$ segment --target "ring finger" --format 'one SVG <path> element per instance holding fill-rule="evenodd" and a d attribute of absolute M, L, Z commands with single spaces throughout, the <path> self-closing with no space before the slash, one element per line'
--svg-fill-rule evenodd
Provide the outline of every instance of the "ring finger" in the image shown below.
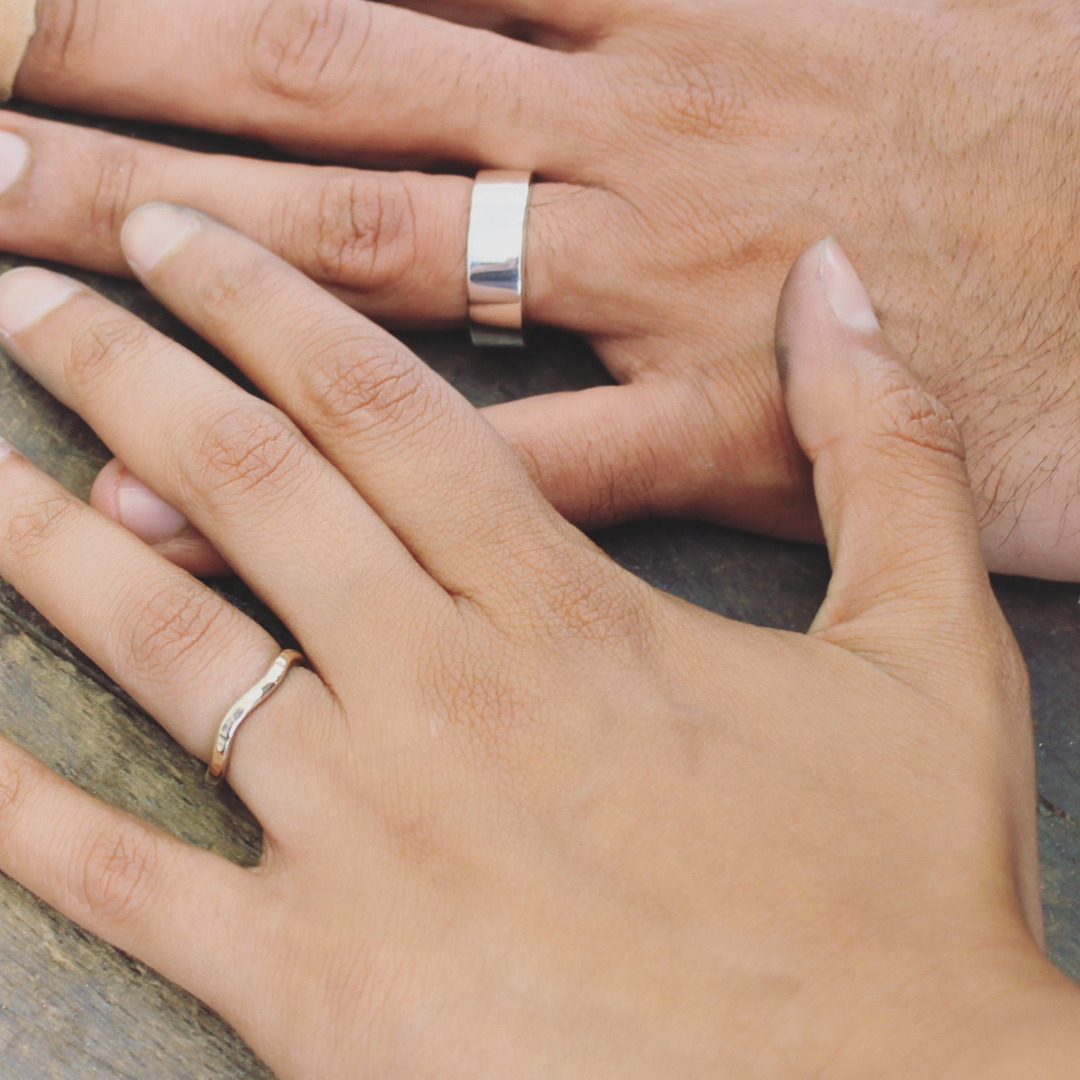
<path fill-rule="evenodd" d="M 428 326 L 460 324 L 466 315 L 465 253 L 472 182 L 465 177 L 381 172 L 279 163 L 193 152 L 5 112 L 0 115 L 0 249 L 108 273 L 129 274 L 119 243 L 120 226 L 133 209 L 148 202 L 163 201 L 193 206 L 216 217 L 264 245 L 374 318 L 397 325 Z M 543 183 L 533 186 L 529 219 L 525 302 L 529 319 L 587 335 L 613 330 L 597 295 L 607 261 L 596 238 L 614 228 L 615 200 L 601 189 Z"/>
<path fill-rule="evenodd" d="M 224 711 L 257 679 L 279 648 L 267 632 L 199 582 L 151 551 L 120 527 L 87 506 L 0 441 L 0 574 L 151 714 L 189 752 L 206 761 Z M 259 723 L 244 728 L 242 753 L 235 755 L 229 781 L 265 826 L 270 806 L 280 813 L 283 792 L 296 788 L 305 734 L 310 741 L 312 719 L 332 707 L 330 695 L 314 673 L 298 668 L 260 712 Z"/>

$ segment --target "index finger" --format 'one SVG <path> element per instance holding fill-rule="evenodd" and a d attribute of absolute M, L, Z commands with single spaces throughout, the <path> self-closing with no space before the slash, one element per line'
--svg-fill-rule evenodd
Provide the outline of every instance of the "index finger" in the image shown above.
<path fill-rule="evenodd" d="M 132 214 L 123 232 L 124 250 L 147 287 L 185 322 L 224 353 L 291 417 L 404 543 L 425 569 L 452 595 L 478 596 L 536 600 L 535 572 L 557 534 L 584 548 L 588 543 L 562 520 L 543 498 L 508 445 L 461 395 L 392 337 L 269 252 L 217 222 L 187 208 L 155 203 Z"/>

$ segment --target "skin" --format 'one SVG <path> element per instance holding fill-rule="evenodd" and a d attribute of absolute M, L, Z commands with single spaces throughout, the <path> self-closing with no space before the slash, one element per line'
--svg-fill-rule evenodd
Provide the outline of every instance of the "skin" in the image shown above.
<path fill-rule="evenodd" d="M 535 169 L 537 179 L 527 236 L 528 317 L 585 335 L 619 385 L 501 405 L 487 413 L 557 509 L 584 527 L 650 514 L 690 515 L 793 538 L 821 537 L 807 461 L 788 419 L 770 351 L 776 297 L 787 268 L 806 244 L 828 232 L 842 239 L 901 355 L 954 414 L 967 447 L 984 552 L 991 569 L 1080 581 L 1080 461 L 1075 438 L 1080 414 L 1074 168 L 1078 22 L 1074 6 L 1055 0 L 782 3 L 778 0 L 470 0 L 410 8 L 352 0 L 186 0 L 38 0 L 39 25 L 16 84 L 20 97 L 93 112 L 174 122 L 268 140 L 306 158 L 338 164 L 320 167 L 200 155 L 6 113 L 2 125 L 29 140 L 29 165 L 0 203 L 0 244 L 9 250 L 124 273 L 118 226 L 135 206 L 152 198 L 192 203 L 262 242 L 371 316 L 389 324 L 458 325 L 465 319 L 464 255 L 470 181 L 441 171 L 440 162 Z M 220 573 L 226 565 L 195 531 L 172 538 L 132 520 L 138 532 L 189 569 Z M 94 491 L 94 505 L 117 517 L 121 468 L 112 465 Z M 370 167 L 423 166 L 427 171 L 367 172 Z"/>
<path fill-rule="evenodd" d="M 799 260 L 783 293 L 777 335 L 792 427 L 809 461 L 835 576 L 809 635 L 740 626 L 656 591 L 618 567 L 554 511 L 499 434 L 453 390 L 386 333 L 250 240 L 193 211 L 156 204 L 133 215 L 122 236 L 131 265 L 154 295 L 252 377 L 268 400 L 257 399 L 120 308 L 42 269 L 15 270 L 0 282 L 5 349 L 195 523 L 289 627 L 308 659 L 239 731 L 229 780 L 265 829 L 263 863 L 245 870 L 104 806 L 0 739 L 0 868 L 81 924 L 160 970 L 220 1012 L 284 1080 L 364 1077 L 835 1080 L 933 1075 L 948 1080 L 1073 1075 L 1080 1046 L 1080 991 L 1050 966 L 1040 946 L 1031 726 L 1024 667 L 989 586 L 958 429 L 943 406 L 919 387 L 868 318 L 868 300 L 838 245 L 820 244 Z M 278 648 L 257 625 L 113 521 L 82 504 L 13 451 L 0 461 L 0 571 L 194 754 L 206 757 L 220 714 L 264 669 Z"/>

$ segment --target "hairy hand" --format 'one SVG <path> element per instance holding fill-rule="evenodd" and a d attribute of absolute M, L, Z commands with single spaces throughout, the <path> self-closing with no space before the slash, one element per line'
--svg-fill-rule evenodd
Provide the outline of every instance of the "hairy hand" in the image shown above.
<path fill-rule="evenodd" d="M 0 282 L 0 322 L 8 350 L 208 537 L 290 628 L 308 659 L 240 730 L 229 780 L 264 827 L 264 860 L 250 871 L 193 848 L 85 795 L 10 743 L 0 741 L 0 867 L 85 926 L 159 969 L 225 1016 L 284 1080 L 403 1076 L 454 1078 L 805 1078 L 1063 1075 L 1075 1064 L 1080 995 L 1041 955 L 1030 721 L 1023 668 L 987 581 L 957 427 L 889 352 L 850 265 L 832 242 L 810 250 L 786 286 L 778 335 L 794 431 L 809 459 L 835 571 L 829 594 L 808 637 L 738 625 L 652 590 L 609 560 L 551 508 L 499 435 L 457 394 L 389 336 L 251 241 L 188 209 L 157 205 L 136 212 L 124 230 L 124 250 L 150 290 L 248 373 L 270 400 L 263 402 L 103 298 L 41 269 L 17 270 Z M 278 650 L 264 630 L 117 524 L 76 500 L 15 452 L 0 459 L 0 571 L 195 754 L 207 757 L 219 718 Z"/>
<path fill-rule="evenodd" d="M 788 423 L 771 359 L 772 314 L 785 269 L 810 241 L 829 232 L 843 240 L 900 352 L 956 416 L 967 444 L 985 553 L 992 569 L 1080 579 L 1080 480 L 1075 215 L 1077 19 L 1049 0 L 979 4 L 676 0 L 463 0 L 415 10 L 359 0 L 141 0 L 40 0 L 39 24 L 16 88 L 30 99 L 265 138 L 309 157 L 361 165 L 448 161 L 536 170 L 527 255 L 529 317 L 584 334 L 621 385 L 503 405 L 489 413 L 557 508 L 583 526 L 649 513 L 692 515 L 791 537 L 820 536 L 807 465 Z M 195 204 L 267 245 L 377 318 L 392 323 L 455 324 L 465 317 L 463 258 L 470 182 L 458 176 L 308 167 L 189 153 L 8 115 L 4 126 L 29 140 L 29 161 L 0 204 L 0 242 L 11 250 L 122 272 L 118 225 L 133 207 L 154 198 Z M 180 544 L 185 565 L 210 570 L 206 548 Z M 94 498 L 115 514 L 115 468 Z"/>

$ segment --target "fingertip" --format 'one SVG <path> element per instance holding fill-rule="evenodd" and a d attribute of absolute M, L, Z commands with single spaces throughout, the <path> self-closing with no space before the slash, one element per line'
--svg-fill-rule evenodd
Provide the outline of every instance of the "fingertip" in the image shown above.
<path fill-rule="evenodd" d="M 836 239 L 829 237 L 816 246 L 818 257 L 818 273 L 825 297 L 834 315 L 843 326 L 860 333 L 877 334 L 881 328 L 871 301 L 857 273 Z"/>
<path fill-rule="evenodd" d="M 150 273 L 169 257 L 183 247 L 188 240 L 203 229 L 204 216 L 187 207 L 163 202 L 152 202 L 139 207 L 129 214 L 121 229 L 121 247 L 130 265 L 139 274 Z"/>
<path fill-rule="evenodd" d="M 80 283 L 66 276 L 38 266 L 20 266 L 0 275 L 0 334 L 9 338 L 35 326 L 83 289 Z"/>
<path fill-rule="evenodd" d="M 805 314 L 807 289 L 813 284 L 813 276 L 820 261 L 819 250 L 823 240 L 805 249 L 797 258 L 789 270 L 780 292 L 775 331 L 775 354 L 781 383 L 786 386 L 790 372 L 791 351 L 793 343 L 799 339 L 798 328 L 800 320 Z"/>
<path fill-rule="evenodd" d="M 31 154 L 29 142 L 18 133 L 5 129 L 0 129 L 0 196 L 4 195 L 16 187 L 27 175 Z"/>
<path fill-rule="evenodd" d="M 190 526 L 186 517 L 167 503 L 118 461 L 114 460 L 105 466 L 96 479 L 91 492 L 92 504 L 152 546 L 177 538 Z"/>
<path fill-rule="evenodd" d="M 89 503 L 101 513 L 117 522 L 175 565 L 198 577 L 216 577 L 232 575 L 232 570 L 206 538 L 180 514 L 130 472 L 122 462 L 114 458 L 100 470 L 91 488 Z"/>
<path fill-rule="evenodd" d="M 904 371 L 884 337 L 870 298 L 850 261 L 834 238 L 826 238 L 807 249 L 795 262 L 782 289 L 778 310 L 775 347 L 777 367 L 792 427 L 804 452 L 813 462 L 821 448 L 852 427 L 867 395 L 865 380 L 885 367 L 897 372 Z"/>
<path fill-rule="evenodd" d="M 120 516 L 117 495 L 117 489 L 121 473 L 125 469 L 118 459 L 112 459 L 98 473 L 93 482 L 89 497 L 89 504 L 101 513 L 115 521 L 120 522 Z"/>
<path fill-rule="evenodd" d="M 827 237 L 808 248 L 796 259 L 781 290 L 776 328 L 776 358 L 782 381 L 786 382 L 790 369 L 792 354 L 796 347 L 814 340 L 824 331 L 833 331 L 832 338 L 847 331 L 850 341 L 864 343 L 880 339 L 881 327 L 871 300 L 860 278 L 839 243 L 833 237 Z M 800 361 L 815 350 L 802 348 L 799 352 Z"/>

